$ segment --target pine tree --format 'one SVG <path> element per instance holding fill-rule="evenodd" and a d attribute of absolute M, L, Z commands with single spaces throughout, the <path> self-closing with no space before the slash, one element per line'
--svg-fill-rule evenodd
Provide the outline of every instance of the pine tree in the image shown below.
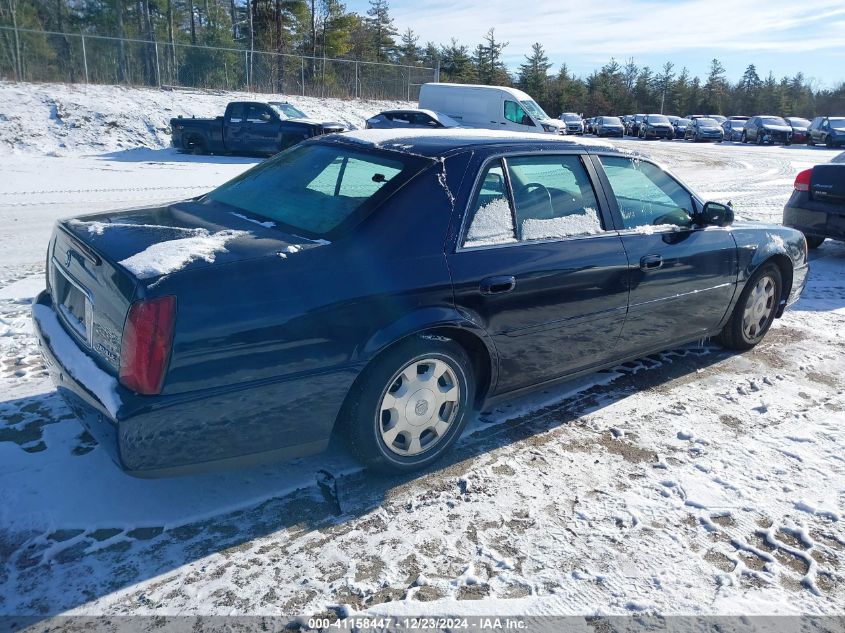
<path fill-rule="evenodd" d="M 394 53 L 396 46 L 394 38 L 398 33 L 389 14 L 388 0 L 369 0 L 370 7 L 367 12 L 367 17 L 366 21 L 372 35 L 372 45 L 375 55 L 375 61 L 381 62 L 388 61 Z"/>
<path fill-rule="evenodd" d="M 399 54 L 401 62 L 408 65 L 415 65 L 419 63 L 421 55 L 421 50 L 417 44 L 419 38 L 410 27 L 402 34 L 399 49 Z"/>
<path fill-rule="evenodd" d="M 710 70 L 707 81 L 704 87 L 706 100 L 705 105 L 708 114 L 723 114 L 725 95 L 727 91 L 726 70 L 719 60 L 714 58 L 711 62 Z"/>
<path fill-rule="evenodd" d="M 497 42 L 495 38 L 495 28 L 490 28 L 484 37 L 484 41 L 478 45 L 475 51 L 475 63 L 479 81 L 484 84 L 491 85 L 510 85 L 511 81 L 506 69 L 501 59 L 502 51 L 508 46 L 507 42 Z"/>
<path fill-rule="evenodd" d="M 532 44 L 532 54 L 526 57 L 526 61 L 520 66 L 518 84 L 520 88 L 529 94 L 541 103 L 545 102 L 547 94 L 549 78 L 548 72 L 552 65 L 548 60 L 542 45 L 539 43 Z"/>

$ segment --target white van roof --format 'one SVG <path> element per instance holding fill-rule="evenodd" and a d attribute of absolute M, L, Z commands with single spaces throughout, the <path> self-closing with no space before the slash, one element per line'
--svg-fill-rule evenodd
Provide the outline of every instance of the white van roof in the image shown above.
<path fill-rule="evenodd" d="M 525 100 L 535 100 L 530 95 L 518 89 L 504 86 L 483 85 L 450 83 L 443 83 L 432 82 L 423 84 L 423 88 L 436 86 L 465 89 L 482 90 L 490 90 L 508 93 L 513 97 L 520 101 Z"/>

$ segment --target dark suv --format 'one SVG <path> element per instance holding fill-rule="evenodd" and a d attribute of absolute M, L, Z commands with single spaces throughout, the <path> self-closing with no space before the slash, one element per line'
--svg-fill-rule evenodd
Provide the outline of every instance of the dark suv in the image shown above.
<path fill-rule="evenodd" d="M 768 115 L 760 115 L 753 117 L 746 122 L 741 137 L 743 143 L 755 141 L 759 146 L 765 143 L 775 144 L 780 143 L 786 145 L 792 144 L 793 131 L 791 125 L 781 117 Z"/>
<path fill-rule="evenodd" d="M 845 117 L 816 117 L 809 126 L 807 138 L 807 145 L 823 144 L 829 147 L 845 146 Z"/>

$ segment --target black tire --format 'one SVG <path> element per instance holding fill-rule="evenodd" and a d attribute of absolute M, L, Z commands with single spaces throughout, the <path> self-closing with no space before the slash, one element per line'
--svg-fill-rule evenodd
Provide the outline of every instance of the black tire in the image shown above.
<path fill-rule="evenodd" d="M 723 346 L 729 349 L 743 351 L 751 349 L 759 343 L 768 331 L 776 315 L 782 292 L 782 276 L 780 270 L 776 264 L 769 262 L 761 266 L 747 282 L 738 300 L 730 319 L 720 334 L 720 341 Z M 750 298 L 756 286 L 764 277 L 768 277 L 773 283 L 773 292 L 770 309 L 766 318 L 762 323 L 757 325 L 754 333 L 750 334 L 745 331 L 743 320 L 745 311 Z"/>
<path fill-rule="evenodd" d="M 208 153 L 205 141 L 200 137 L 193 137 L 191 143 L 192 155 L 205 155 Z"/>
<path fill-rule="evenodd" d="M 815 249 L 819 247 L 824 242 L 826 238 L 822 236 L 808 235 L 804 235 L 807 243 L 808 249 Z"/>
<path fill-rule="evenodd" d="M 747 136 L 744 130 L 741 135 L 741 137 L 740 141 L 744 144 L 748 142 L 747 140 Z"/>
<path fill-rule="evenodd" d="M 825 146 L 829 148 L 833 148 L 836 146 L 835 145 L 832 138 L 830 134 L 828 134 L 825 138 Z"/>
<path fill-rule="evenodd" d="M 411 472 L 425 468 L 444 455 L 460 436 L 467 422 L 475 395 L 475 381 L 470 360 L 463 348 L 452 340 L 442 336 L 432 337 L 417 336 L 388 350 L 378 357 L 369 365 L 350 391 L 342 416 L 342 423 L 353 454 L 369 468 L 382 473 L 400 473 Z M 400 378 L 401 372 L 410 365 L 428 359 L 443 361 L 453 372 L 459 388 L 459 394 L 457 408 L 445 433 L 420 453 L 412 456 L 398 454 L 386 444 L 382 436 L 382 400 Z"/>
<path fill-rule="evenodd" d="M 764 143 L 763 138 L 758 131 L 756 138 L 756 144 L 759 145 L 763 145 Z"/>
<path fill-rule="evenodd" d="M 807 145 L 811 147 L 815 145 L 814 141 L 813 140 L 812 135 L 808 134 L 807 142 Z"/>

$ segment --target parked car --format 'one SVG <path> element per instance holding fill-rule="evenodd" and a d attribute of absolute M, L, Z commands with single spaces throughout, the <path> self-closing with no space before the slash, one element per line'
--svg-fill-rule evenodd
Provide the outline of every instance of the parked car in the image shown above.
<path fill-rule="evenodd" d="M 594 132 L 596 136 L 601 137 L 617 136 L 621 138 L 624 137 L 624 127 L 619 117 L 609 116 L 596 117 L 594 124 Z"/>
<path fill-rule="evenodd" d="M 560 116 L 560 120 L 564 122 L 567 134 L 573 134 L 580 135 L 585 133 L 585 123 L 580 114 L 574 113 L 562 113 Z"/>
<path fill-rule="evenodd" d="M 659 114 L 647 114 L 643 119 L 639 127 L 638 137 L 642 139 L 670 139 L 674 137 L 674 130 L 669 120 L 666 116 Z"/>
<path fill-rule="evenodd" d="M 720 124 L 723 131 L 723 138 L 727 141 L 741 141 L 746 120 L 734 119 L 729 119 Z"/>
<path fill-rule="evenodd" d="M 552 134 L 565 134 L 566 128 L 563 122 L 549 117 L 530 95 L 518 89 L 500 86 L 472 85 L 444 83 L 427 83 L 422 85 L 420 90 L 419 107 L 443 113 L 465 126 L 469 127 Z"/>
<path fill-rule="evenodd" d="M 630 121 L 629 126 L 628 124 L 627 134 L 631 136 L 639 136 L 639 130 L 642 123 L 646 115 L 644 114 L 636 114 Z"/>
<path fill-rule="evenodd" d="M 584 120 L 585 134 L 595 134 L 595 124 L 598 117 L 591 117 Z"/>
<path fill-rule="evenodd" d="M 741 139 L 743 143 L 755 141 L 757 144 L 772 143 L 770 144 L 781 143 L 789 146 L 792 142 L 792 127 L 782 118 L 777 116 L 765 115 L 754 116 L 745 123 Z"/>
<path fill-rule="evenodd" d="M 816 117 L 812 122 L 808 129 L 808 133 L 807 144 L 811 146 L 818 144 L 823 144 L 829 147 L 841 146 L 845 145 L 845 117 Z"/>
<path fill-rule="evenodd" d="M 784 117 L 784 119 L 790 126 L 792 130 L 792 142 L 799 143 L 806 143 L 808 139 L 808 129 L 811 123 L 810 120 L 799 117 Z"/>
<path fill-rule="evenodd" d="M 691 140 L 695 142 L 704 141 L 710 141 L 723 142 L 723 132 L 718 122 L 709 118 L 697 118 L 692 120 L 685 130 L 684 137 L 685 140 Z"/>
<path fill-rule="evenodd" d="M 673 124 L 673 138 L 678 139 L 685 139 L 684 135 L 687 128 L 691 122 L 691 119 L 682 118 L 678 118 Z"/>
<path fill-rule="evenodd" d="M 816 248 L 821 245 L 825 238 L 832 238 L 840 241 L 845 240 L 845 163 L 830 163 L 817 165 L 798 174 L 794 183 L 794 190 L 784 209 L 783 216 L 783 224 L 794 228 L 804 233 L 809 248 Z"/>
<path fill-rule="evenodd" d="M 361 461 L 378 470 L 409 471 L 430 465 L 460 437 L 472 409 L 528 389 L 715 335 L 730 349 L 746 350 L 760 342 L 775 318 L 801 295 L 807 272 L 806 242 L 800 232 L 782 226 L 734 223 L 730 206 L 702 200 L 667 171 L 648 159 L 556 137 L 415 130 L 411 133 L 366 130 L 308 140 L 256 166 L 202 197 L 158 207 L 92 214 L 58 222 L 48 245 L 47 289 L 33 302 L 34 327 L 52 378 L 73 411 L 120 467 L 138 476 L 163 476 L 323 451 L 336 427 Z"/>
<path fill-rule="evenodd" d="M 437 129 L 461 127 L 458 122 L 444 114 L 429 110 L 421 109 L 386 110 L 368 119 L 365 125 L 367 129 L 413 128 Z"/>
<path fill-rule="evenodd" d="M 274 154 L 303 140 L 315 136 L 346 131 L 347 127 L 340 123 L 313 120 L 289 103 L 279 102 L 252 102 L 238 101 L 228 103 L 224 116 L 211 119 L 185 118 L 181 116 L 170 120 L 172 144 L 176 149 L 197 154 L 220 153 Z"/>

